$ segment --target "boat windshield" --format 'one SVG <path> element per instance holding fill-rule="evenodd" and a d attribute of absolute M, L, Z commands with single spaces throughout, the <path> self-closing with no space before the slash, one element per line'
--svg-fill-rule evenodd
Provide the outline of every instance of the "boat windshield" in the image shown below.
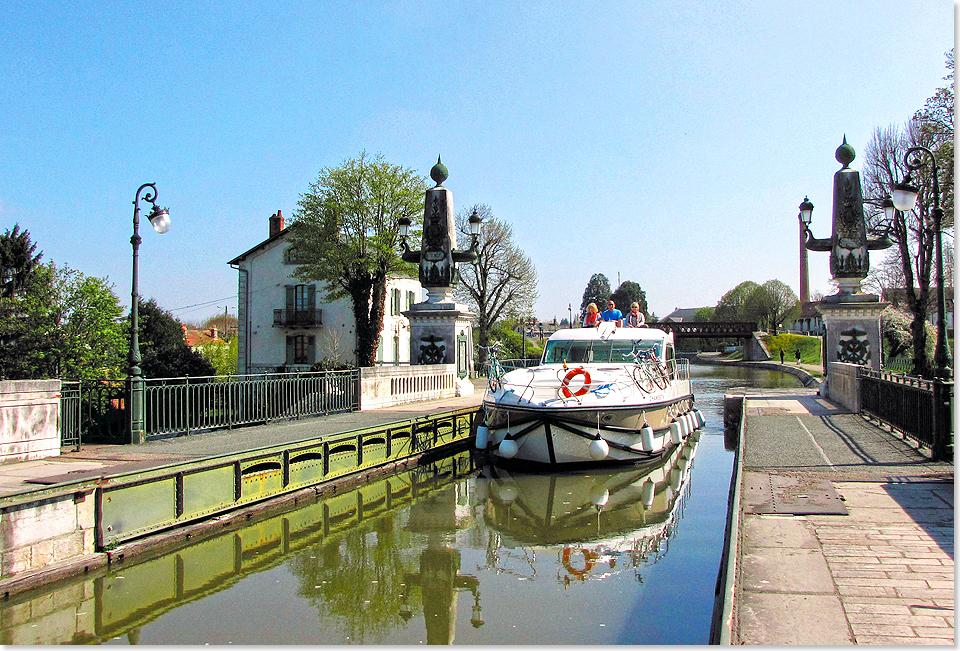
<path fill-rule="evenodd" d="M 544 354 L 542 364 L 559 363 L 631 363 L 635 361 L 632 354 L 634 350 L 641 351 L 652 349 L 659 358 L 661 354 L 661 341 L 640 340 L 634 341 L 627 340 L 609 341 L 554 340 L 548 341 Z"/>

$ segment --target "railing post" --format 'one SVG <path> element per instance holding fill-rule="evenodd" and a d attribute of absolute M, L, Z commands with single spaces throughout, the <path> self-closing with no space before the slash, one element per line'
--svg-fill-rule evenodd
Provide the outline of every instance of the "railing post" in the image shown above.
<path fill-rule="evenodd" d="M 945 383 L 938 378 L 933 380 L 932 384 L 933 402 L 933 434 L 934 438 L 933 445 L 933 456 L 935 460 L 947 460 L 947 433 L 944 404 Z"/>

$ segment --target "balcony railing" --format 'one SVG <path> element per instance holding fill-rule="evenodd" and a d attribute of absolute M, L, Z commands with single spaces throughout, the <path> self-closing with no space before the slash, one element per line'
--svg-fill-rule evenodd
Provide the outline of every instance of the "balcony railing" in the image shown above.
<path fill-rule="evenodd" d="M 296 310 L 274 309 L 273 327 L 283 327 L 314 328 L 322 326 L 322 310 Z"/>

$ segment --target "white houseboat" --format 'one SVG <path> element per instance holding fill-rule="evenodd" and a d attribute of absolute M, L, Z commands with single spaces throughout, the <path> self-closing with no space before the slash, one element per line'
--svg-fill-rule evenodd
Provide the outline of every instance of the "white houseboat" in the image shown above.
<path fill-rule="evenodd" d="M 485 418 L 477 433 L 477 447 L 492 452 L 494 464 L 532 470 L 546 470 L 587 466 L 645 463 L 655 461 L 704 424 L 702 414 L 694 408 L 688 361 L 675 356 L 673 334 L 654 328 L 622 328 L 611 322 L 598 327 L 560 330 L 550 337 L 538 366 L 507 371 L 493 358 L 483 403 Z"/>

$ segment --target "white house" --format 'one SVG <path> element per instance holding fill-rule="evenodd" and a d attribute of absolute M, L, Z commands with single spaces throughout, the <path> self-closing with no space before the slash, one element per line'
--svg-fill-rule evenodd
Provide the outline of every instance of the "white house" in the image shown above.
<path fill-rule="evenodd" d="M 292 254 L 282 214 L 280 210 L 269 218 L 269 238 L 227 263 L 238 270 L 238 374 L 307 370 L 314 363 L 325 359 L 356 364 L 355 322 L 350 300 L 346 298 L 324 303 L 322 283 L 305 283 L 291 276 L 298 263 Z M 417 278 L 393 277 L 388 280 L 384 322 L 377 358 L 381 364 L 410 364 L 410 329 L 408 320 L 401 313 L 422 298 L 422 288 Z"/>

